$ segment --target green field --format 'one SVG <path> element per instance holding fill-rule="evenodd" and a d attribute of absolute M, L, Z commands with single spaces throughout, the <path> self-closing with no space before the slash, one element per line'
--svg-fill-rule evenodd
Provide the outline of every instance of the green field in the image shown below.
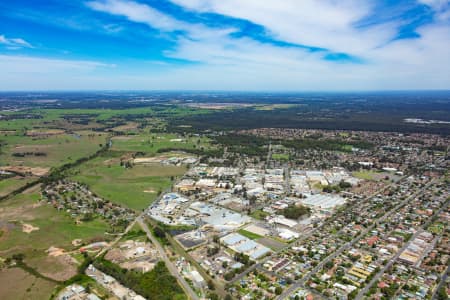
<path fill-rule="evenodd" d="M 198 150 L 211 148 L 210 141 L 209 139 L 202 137 L 182 137 L 175 134 L 143 134 L 139 135 L 120 136 L 112 139 L 112 150 L 121 151 L 137 151 L 144 152 L 148 154 L 154 154 L 163 149 L 173 148 L 174 149 Z"/>
<path fill-rule="evenodd" d="M 281 153 L 273 153 L 272 155 L 272 159 L 277 160 L 284 161 L 288 161 L 290 157 L 289 154 Z"/>
<path fill-rule="evenodd" d="M 8 223 L 8 225 L 2 223 L 4 233 L 0 240 L 0 257 L 7 253 L 11 254 L 20 251 L 25 252 L 32 251 L 45 251 L 51 246 L 59 247 L 67 249 L 72 249 L 71 241 L 75 239 L 79 239 L 88 240 L 94 237 L 103 237 L 105 232 L 108 228 L 107 223 L 100 219 L 97 219 L 77 225 L 74 219 L 66 213 L 58 211 L 50 205 L 36 201 L 41 197 L 37 193 L 31 194 L 20 194 L 12 198 L 0 202 L 0 219 Z M 40 229 L 28 233 L 22 232 L 22 225 L 24 222 Z"/>
<path fill-rule="evenodd" d="M 124 205 L 132 209 L 141 210 L 149 206 L 156 198 L 158 194 L 171 186 L 172 182 L 170 177 L 175 176 L 179 176 L 185 173 L 186 169 L 185 167 L 168 166 L 159 164 L 154 164 L 143 166 L 138 165 L 128 169 L 122 167 L 116 158 L 102 156 L 83 164 L 75 169 L 71 178 L 76 181 L 87 184 L 91 190 L 100 196 L 116 203 Z"/>
<path fill-rule="evenodd" d="M 95 123 L 104 123 L 107 121 L 113 121 L 119 119 L 124 120 L 125 118 L 136 120 L 153 117 L 166 116 L 186 116 L 200 114 L 211 113 L 206 109 L 202 109 L 190 108 L 185 106 L 169 105 L 164 106 L 152 107 L 145 107 L 121 109 L 48 109 L 43 110 L 35 109 L 25 110 L 18 112 L 1 112 L 5 115 L 11 116 L 25 114 L 33 115 L 39 118 L 28 118 L 24 119 L 20 118 L 12 120 L 0 120 L 0 130 L 15 130 L 22 131 L 26 128 L 28 129 L 40 127 L 43 128 L 58 128 L 69 125 L 78 128 L 83 127 L 90 128 L 99 126 Z M 79 126 L 79 124 L 71 123 L 63 119 L 68 116 L 75 118 L 81 118 L 90 120 L 88 126 Z"/>
<path fill-rule="evenodd" d="M 252 232 L 246 231 L 248 230 L 241 229 L 237 231 L 239 232 L 238 233 L 248 238 L 253 240 L 262 238 L 263 237 L 259 235 Z"/>
<path fill-rule="evenodd" d="M 263 220 L 270 214 L 261 210 L 256 210 L 250 214 L 250 216 L 258 220 Z"/>
<path fill-rule="evenodd" d="M 75 220 L 66 212 L 56 210 L 53 206 L 38 201 L 40 197 L 37 193 L 26 194 L 22 193 L 12 198 L 0 202 L 0 229 L 3 233 L 0 237 L 0 257 L 6 258 L 12 255 L 21 253 L 25 255 L 25 263 L 36 270 L 40 273 L 57 280 L 66 279 L 76 273 L 76 265 L 70 264 L 62 258 L 58 257 L 49 256 L 47 250 L 51 247 L 61 248 L 67 250 L 73 250 L 72 240 L 76 239 L 80 239 L 85 243 L 90 243 L 99 240 L 107 240 L 110 238 L 104 234 L 108 230 L 109 225 L 101 219 L 96 219 L 92 221 L 76 224 Z M 32 226 L 34 230 L 26 233 L 25 226 Z"/>
<path fill-rule="evenodd" d="M 73 134 L 63 134 L 45 137 L 34 137 L 14 135 L 2 136 L 0 139 L 5 145 L 1 147 L 0 157 L 1 165 L 23 166 L 36 167 L 55 167 L 66 163 L 73 162 L 80 158 L 87 156 L 96 152 L 106 141 L 106 134 L 88 131 L 84 131 Z M 40 156 L 30 155 L 26 153 L 43 153 L 46 155 Z M 13 156 L 14 153 L 25 154 L 24 157 Z"/>
<path fill-rule="evenodd" d="M 351 145 L 343 145 L 342 147 L 342 151 L 347 152 L 351 152 L 353 148 L 353 146 Z"/>
<path fill-rule="evenodd" d="M 352 172 L 352 175 L 357 178 L 367 180 L 375 180 L 374 174 L 375 176 L 376 172 L 370 171 L 358 171 L 356 172 Z"/>
<path fill-rule="evenodd" d="M 0 180 L 0 197 L 4 196 L 16 190 L 30 182 L 36 179 L 37 178 L 31 177 L 24 178 L 18 177 L 11 177 L 13 178 L 9 178 Z"/>

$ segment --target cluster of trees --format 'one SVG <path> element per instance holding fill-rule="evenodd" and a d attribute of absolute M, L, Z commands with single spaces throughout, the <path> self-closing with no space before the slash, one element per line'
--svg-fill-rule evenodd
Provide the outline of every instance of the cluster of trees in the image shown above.
<path fill-rule="evenodd" d="M 250 266 L 252 263 L 248 255 L 241 253 L 235 253 L 234 258 L 237 261 L 245 265 L 246 266 Z"/>
<path fill-rule="evenodd" d="M 15 152 L 11 154 L 13 155 L 11 156 L 17 157 L 34 156 L 38 157 L 47 156 L 47 153 L 43 152 Z"/>
<path fill-rule="evenodd" d="M 269 144 L 269 140 L 261 137 L 247 135 L 229 134 L 227 135 L 215 136 L 215 142 L 224 146 L 227 147 L 229 152 L 233 152 L 243 154 L 250 156 L 266 156 L 268 151 L 267 147 L 264 147 Z"/>
<path fill-rule="evenodd" d="M 337 139 L 321 139 L 303 138 L 305 139 L 289 140 L 282 140 L 281 143 L 284 146 L 288 148 L 293 148 L 299 150 L 312 149 L 316 149 L 334 151 L 351 151 L 347 146 L 349 145 L 358 148 L 365 149 L 369 149 L 373 148 L 373 144 L 369 142 L 363 141 L 345 141 Z"/>
<path fill-rule="evenodd" d="M 444 285 L 440 287 L 437 293 L 437 299 L 440 300 L 445 300 L 449 299 L 445 285 Z"/>
<path fill-rule="evenodd" d="M 155 299 L 160 300 L 177 300 L 186 299 L 182 289 L 178 284 L 175 277 L 170 274 L 164 262 L 159 261 L 151 271 L 144 273 L 123 269 L 119 266 L 102 258 L 93 262 L 95 267 L 105 273 L 117 279 L 122 284 L 128 287 L 144 297 L 151 300 Z"/>
<path fill-rule="evenodd" d="M 164 229 L 158 226 L 155 226 L 153 229 L 153 233 L 157 238 L 165 243 L 167 243 L 167 238 L 166 233 Z"/>
<path fill-rule="evenodd" d="M 234 255 L 234 259 L 239 262 L 245 265 L 238 269 L 233 269 L 228 272 L 224 274 L 224 279 L 228 281 L 232 280 L 236 274 L 239 274 L 254 263 L 250 258 L 248 255 L 241 253 L 235 253 Z"/>
<path fill-rule="evenodd" d="M 209 257 L 215 255 L 220 252 L 220 247 L 218 246 L 212 246 L 207 248 L 207 256 Z"/>
<path fill-rule="evenodd" d="M 92 155 L 78 159 L 74 162 L 68 163 L 61 166 L 57 168 L 52 169 L 50 174 L 46 177 L 42 177 L 42 178 L 38 180 L 45 185 L 63 179 L 65 176 L 65 172 L 77 166 L 81 165 L 81 164 L 97 157 L 107 152 L 109 148 L 110 143 L 109 139 L 108 141 L 105 145 L 99 144 L 100 149 Z"/>
<path fill-rule="evenodd" d="M 415 113 L 429 113 L 429 119 L 434 119 L 436 115 L 430 113 L 430 106 L 435 104 L 426 103 L 429 107 L 417 109 L 420 104 L 413 104 L 408 101 L 408 105 L 403 101 L 396 102 L 399 107 L 393 107 L 391 102 L 374 101 L 375 107 L 369 107 L 367 103 L 360 104 L 347 97 L 348 101 L 344 106 L 328 100 L 318 102 L 318 99 L 302 100 L 305 105 L 295 106 L 287 109 L 261 110 L 256 110 L 252 107 L 217 111 L 201 114 L 186 114 L 173 116 L 168 119 L 170 125 L 168 129 L 172 131 L 186 131 L 195 132 L 211 130 L 219 131 L 226 130 L 234 130 L 267 127 L 268 128 L 297 128 L 335 130 L 352 130 L 413 132 L 423 132 L 441 134 L 448 134 L 450 129 L 442 124 L 434 124 L 427 126 L 404 123 L 403 118 Z M 252 99 L 252 103 L 261 103 L 262 99 Z M 441 104 L 435 106 L 437 111 L 442 110 Z M 343 111 L 352 111 L 352 113 L 343 113 Z M 394 111 L 396 118 L 391 118 Z M 360 148 L 357 144 L 353 146 Z M 181 128 L 177 126 L 185 125 Z"/>
<path fill-rule="evenodd" d="M 311 209 L 305 206 L 301 205 L 289 205 L 289 206 L 282 210 L 281 213 L 281 214 L 287 218 L 296 220 L 302 216 L 307 215 L 309 215 L 311 211 Z"/>
<path fill-rule="evenodd" d="M 342 180 L 339 184 L 335 185 L 329 185 L 325 186 L 322 188 L 323 192 L 325 192 L 330 193 L 335 192 L 339 193 L 341 190 L 345 190 L 346 189 L 351 188 L 352 185 L 350 183 L 343 181 Z"/>
<path fill-rule="evenodd" d="M 161 148 L 156 151 L 157 153 L 161 153 L 172 152 L 181 151 L 201 156 L 214 157 L 222 157 L 223 155 L 223 149 L 204 149 L 203 147 L 196 149 L 179 148 L 173 147 L 168 147 L 166 148 Z"/>

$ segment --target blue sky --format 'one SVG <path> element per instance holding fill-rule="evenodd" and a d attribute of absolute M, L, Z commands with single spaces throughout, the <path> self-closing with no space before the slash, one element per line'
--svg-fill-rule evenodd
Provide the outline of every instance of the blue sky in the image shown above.
<path fill-rule="evenodd" d="M 203 0 L 90 0 L 86 1 L 26 0 L 0 1 L 0 90 L 134 90 L 199 90 L 304 91 L 373 90 L 437 89 L 450 89 L 450 0 Z"/>

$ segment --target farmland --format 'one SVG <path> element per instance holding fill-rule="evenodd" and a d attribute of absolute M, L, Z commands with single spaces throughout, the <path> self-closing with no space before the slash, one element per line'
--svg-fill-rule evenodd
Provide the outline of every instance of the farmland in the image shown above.
<path fill-rule="evenodd" d="M 162 191 L 170 187 L 172 183 L 171 178 L 181 175 L 186 171 L 185 167 L 165 166 L 158 164 L 153 164 L 142 166 L 138 165 L 131 168 L 125 168 L 120 165 L 120 160 L 118 157 L 102 156 L 81 165 L 72 171 L 71 179 L 88 185 L 91 190 L 104 198 L 114 202 L 136 210 L 140 210 L 147 207 L 157 196 Z"/>
<path fill-rule="evenodd" d="M 107 223 L 100 219 L 97 219 L 87 222 L 76 224 L 73 218 L 66 213 L 57 211 L 56 209 L 40 200 L 40 195 L 36 193 L 23 193 L 11 198 L 0 202 L 0 218 L 2 221 L 0 224 L 2 232 L 0 247 L 0 257 L 9 257 L 14 254 L 24 254 L 26 263 L 40 272 L 46 274 L 56 274 L 70 267 L 62 257 L 50 256 L 47 252 L 50 247 L 60 248 L 64 251 L 69 251 L 73 249 L 72 241 L 80 238 L 83 242 L 88 243 L 98 238 L 104 239 L 107 228 Z"/>
<path fill-rule="evenodd" d="M 38 167 L 53 167 L 75 161 L 80 158 L 91 154 L 98 150 L 102 144 L 106 142 L 106 134 L 102 133 L 96 133 L 89 131 L 84 131 L 71 134 L 67 133 L 55 135 L 46 135 L 33 137 L 27 136 L 11 135 L 5 136 L 0 138 L 3 143 L 2 150 L 0 154 L 0 160 L 4 165 Z"/>
<path fill-rule="evenodd" d="M 18 177 L 10 177 L 12 178 L 8 178 L 0 180 L 0 197 L 2 197 L 21 187 L 34 180 L 36 178 L 30 177 L 26 178 Z"/>
<path fill-rule="evenodd" d="M 48 299 L 55 287 L 55 283 L 50 282 L 34 276 L 18 268 L 13 268 L 7 269 L 0 270 L 0 282 L 7 282 L 9 283 L 0 285 L 0 299 L 6 300 L 27 299 Z"/>
<path fill-rule="evenodd" d="M 113 138 L 112 150 L 121 151 L 137 151 L 144 152 L 148 154 L 155 154 L 166 149 L 178 149 L 191 150 L 198 149 L 198 150 L 211 148 L 210 142 L 209 138 L 192 136 L 183 137 L 175 134 L 144 134 L 140 135 L 121 136 Z"/>
<path fill-rule="evenodd" d="M 327 260 L 326 255 L 343 254 L 341 270 L 350 268 L 346 252 L 338 252 L 343 242 L 348 243 L 366 257 L 366 249 L 363 242 L 368 244 L 372 237 L 360 237 L 358 244 L 351 238 L 375 228 L 383 241 L 391 235 L 376 223 L 390 217 L 382 214 L 406 200 L 407 194 L 424 192 L 423 196 L 415 197 L 419 209 L 404 211 L 418 220 L 424 220 L 439 209 L 449 193 L 441 185 L 428 191 L 428 187 L 437 183 L 448 165 L 448 137 L 437 135 L 362 131 L 358 124 L 351 126 L 359 130 L 337 130 L 305 129 L 318 122 L 326 125 L 333 118 L 332 105 L 324 110 L 315 103 L 275 102 L 234 101 L 226 105 L 201 99 L 183 101 L 176 97 L 157 103 L 152 99 L 108 100 L 102 95 L 94 101 L 84 99 L 40 103 L 15 106 L 13 100 L 0 117 L 0 282 L 14 281 L 13 285 L 0 287 L 0 299 L 31 298 L 46 299 L 73 284 L 87 287 L 102 298 L 114 290 L 105 287 L 104 293 L 96 293 L 95 280 L 86 276 L 108 256 L 115 260 L 122 251 L 149 264 L 128 265 L 143 272 L 123 271 L 110 265 L 102 270 L 143 296 L 149 291 L 182 298 L 178 283 L 188 295 L 192 289 L 197 295 L 240 298 L 255 284 L 269 298 L 288 291 L 302 280 L 301 275 L 311 273 L 312 282 L 319 281 L 322 271 L 311 267 L 341 263 Z M 437 236 L 447 233 L 443 220 L 438 220 L 426 230 Z M 401 246 L 404 241 L 415 238 L 412 232 L 397 230 L 392 234 Z M 115 243 L 125 243 L 131 240 L 151 244 L 150 248 L 134 242 L 123 248 Z M 248 269 L 274 276 L 267 280 Z M 386 262 L 373 257 L 373 263 L 382 268 Z M 308 207 L 308 214 L 288 213 Z M 167 267 L 153 270 L 162 259 Z M 442 125 L 432 125 L 423 132 L 432 131 Z M 346 123 L 354 118 L 338 115 Z M 165 282 L 169 275 L 179 279 Z M 369 129 L 382 129 L 381 123 Z"/>

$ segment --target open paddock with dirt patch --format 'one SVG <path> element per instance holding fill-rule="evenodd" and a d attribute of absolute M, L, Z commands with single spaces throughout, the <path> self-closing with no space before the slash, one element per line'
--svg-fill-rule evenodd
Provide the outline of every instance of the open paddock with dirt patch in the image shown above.
<path fill-rule="evenodd" d="M 123 132 L 137 130 L 139 124 L 135 122 L 129 122 L 124 125 L 119 126 L 112 128 L 112 131 L 117 132 Z"/>
<path fill-rule="evenodd" d="M 70 133 L 65 133 L 56 135 L 44 136 L 29 136 L 19 135 L 2 137 L 1 139 L 4 144 L 0 156 L 0 160 L 3 165 L 34 167 L 55 167 L 66 163 L 73 162 L 80 158 L 87 156 L 94 153 L 101 148 L 99 147 L 105 144 L 107 135 L 106 133 L 102 133 L 89 131 Z"/>
<path fill-rule="evenodd" d="M 36 177 L 26 177 L 26 178 L 18 176 L 13 177 L 0 180 L 0 197 L 1 197 L 5 196 L 14 191 L 37 179 Z"/>
<path fill-rule="evenodd" d="M 0 287 L 0 299 L 5 300 L 30 299 L 49 299 L 56 285 L 55 283 L 36 277 L 18 268 L 9 268 L 0 270 Z"/>
<path fill-rule="evenodd" d="M 107 164 L 103 163 L 111 158 L 107 157 L 99 157 L 77 167 L 73 172 L 71 179 L 81 183 L 87 184 L 91 190 L 103 198 L 136 210 L 140 210 L 149 206 L 156 198 L 158 194 L 171 186 L 173 178 L 183 175 L 186 171 L 186 167 L 182 166 L 161 165 L 157 163 L 141 165 L 136 165 L 131 168 L 126 168 L 120 165 L 119 160 L 114 163 Z"/>
<path fill-rule="evenodd" d="M 27 136 L 44 136 L 57 135 L 64 134 L 65 132 L 64 130 L 56 129 L 49 129 L 45 130 L 28 130 L 26 133 Z"/>
<path fill-rule="evenodd" d="M 14 173 L 19 174 L 22 176 L 38 176 L 38 177 L 46 175 L 49 172 L 50 168 L 36 167 L 16 166 L 5 166 L 0 168 L 1 171 L 9 172 L 13 172 Z"/>
<path fill-rule="evenodd" d="M 187 137 L 180 136 L 176 134 L 139 134 L 141 135 L 126 136 L 122 137 L 122 136 L 112 138 L 112 150 L 121 151 L 139 151 L 151 155 L 155 155 L 162 149 L 177 149 L 181 150 L 185 149 L 187 150 L 202 149 L 211 149 L 212 147 L 208 138 L 204 137 L 191 136 Z"/>
<path fill-rule="evenodd" d="M 73 239 L 79 239 L 86 243 L 94 240 L 107 239 L 105 232 L 108 228 L 107 223 L 99 219 L 77 224 L 72 217 L 65 212 L 59 211 L 50 205 L 39 201 L 40 195 L 35 194 L 21 194 L 0 202 L 0 228 L 3 233 L 0 237 L 0 257 L 9 257 L 14 254 L 25 254 L 24 262 L 45 276 L 59 280 L 65 276 L 73 275 L 76 270 L 76 263 L 64 253 L 78 248 L 71 244 Z M 56 256 L 54 251 L 48 251 L 52 247 L 65 249 Z"/>

